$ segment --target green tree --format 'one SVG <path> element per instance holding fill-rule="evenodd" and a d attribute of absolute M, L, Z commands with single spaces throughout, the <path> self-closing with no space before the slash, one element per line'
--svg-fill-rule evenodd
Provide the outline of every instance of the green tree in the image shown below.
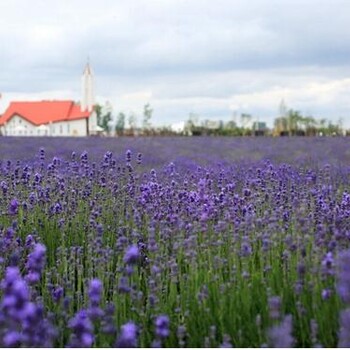
<path fill-rule="evenodd" d="M 316 135 L 317 131 L 317 123 L 315 119 L 311 116 L 308 116 L 303 118 L 303 122 L 305 129 L 306 135 L 311 136 L 312 136 Z"/>
<path fill-rule="evenodd" d="M 103 114 L 103 106 L 99 104 L 95 104 L 94 109 L 96 113 L 97 117 L 97 122 L 98 126 L 102 127 L 104 130 L 105 131 L 109 133 L 109 123 L 111 120 L 112 119 L 111 112 L 107 112 L 106 114 Z"/>
<path fill-rule="evenodd" d="M 125 127 L 125 121 L 126 117 L 124 113 L 122 112 L 120 112 L 117 117 L 117 120 L 115 128 L 115 132 L 119 135 L 123 135 Z"/>
<path fill-rule="evenodd" d="M 108 114 L 103 115 L 101 119 L 102 121 L 101 120 L 101 125 L 100 125 L 104 130 L 105 131 L 108 133 L 110 132 L 109 127 L 110 121 L 112 120 L 111 113 L 111 112 L 106 113 Z"/>
<path fill-rule="evenodd" d="M 151 108 L 149 103 L 148 102 L 145 106 L 144 104 L 143 117 L 143 127 L 144 131 L 147 131 L 151 129 L 151 123 L 150 121 L 152 117 L 153 111 L 153 109 Z"/>
<path fill-rule="evenodd" d="M 289 135 L 293 135 L 297 134 L 300 130 L 301 125 L 303 122 L 303 117 L 300 112 L 292 109 L 291 108 L 288 112 L 287 121 L 288 119 L 288 129 Z"/>
<path fill-rule="evenodd" d="M 101 126 L 102 124 L 102 106 L 99 104 L 95 104 L 94 107 L 94 109 L 96 113 L 97 118 L 97 122 L 98 126 Z"/>

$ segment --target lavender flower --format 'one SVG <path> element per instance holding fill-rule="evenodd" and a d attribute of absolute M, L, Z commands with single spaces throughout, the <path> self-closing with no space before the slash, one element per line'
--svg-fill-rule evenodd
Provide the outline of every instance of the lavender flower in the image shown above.
<path fill-rule="evenodd" d="M 116 329 L 114 320 L 115 306 L 113 303 L 108 303 L 104 311 L 104 316 L 102 320 L 101 325 L 102 326 L 101 331 L 106 334 L 112 335 L 116 333 Z"/>
<path fill-rule="evenodd" d="M 231 343 L 231 340 L 229 336 L 225 334 L 223 338 L 223 341 L 221 345 L 220 344 L 220 348 L 231 348 L 233 347 Z"/>
<path fill-rule="evenodd" d="M 169 317 L 165 315 L 161 315 L 157 317 L 155 322 L 156 330 L 156 335 L 160 338 L 167 338 L 170 334 L 170 332 L 169 328 L 170 324 Z"/>
<path fill-rule="evenodd" d="M 349 304 L 350 302 L 350 251 L 346 251 L 339 255 L 338 263 L 339 267 L 338 281 L 337 288 L 337 290 L 339 295 L 344 302 Z"/>
<path fill-rule="evenodd" d="M 20 347 L 22 336 L 20 332 L 16 331 L 8 331 L 3 338 L 3 343 L 5 346 L 6 347 Z"/>
<path fill-rule="evenodd" d="M 129 286 L 128 282 L 128 278 L 124 276 L 123 276 L 119 278 L 118 291 L 121 293 L 129 293 L 131 289 Z"/>
<path fill-rule="evenodd" d="M 117 348 L 136 348 L 137 346 L 137 327 L 133 322 L 129 322 L 127 323 L 121 327 L 121 332 L 119 337 L 116 343 Z"/>
<path fill-rule="evenodd" d="M 0 306 L 0 322 L 4 331 L 3 341 L 5 346 L 43 347 L 51 347 L 56 334 L 55 330 L 51 325 L 49 321 L 44 318 L 44 307 L 40 304 L 36 304 L 29 301 L 29 290 L 25 282 L 21 276 L 17 267 L 9 267 L 6 271 L 5 278 L 1 284 L 4 294 Z M 1 320 L 3 315 L 3 320 Z"/>
<path fill-rule="evenodd" d="M 332 252 L 328 252 L 322 261 L 322 266 L 323 274 L 328 275 L 332 275 L 333 273 L 334 260 Z"/>
<path fill-rule="evenodd" d="M 89 296 L 90 306 L 87 312 L 88 312 L 89 317 L 93 320 L 95 320 L 99 318 L 103 315 L 103 311 L 100 307 L 101 298 L 102 294 L 102 282 L 98 279 L 94 279 L 90 281 L 89 285 L 88 296 Z"/>
<path fill-rule="evenodd" d="M 93 329 L 93 325 L 89 319 L 85 310 L 80 310 L 69 322 L 68 327 L 72 329 L 73 333 L 71 337 L 70 344 L 71 347 L 91 347 L 94 341 L 94 337 L 92 333 Z"/>
<path fill-rule="evenodd" d="M 130 150 L 127 150 L 126 153 L 126 162 L 129 163 L 131 162 L 131 154 L 132 154 Z"/>
<path fill-rule="evenodd" d="M 39 243 L 34 245 L 33 251 L 29 254 L 28 261 L 26 265 L 28 272 L 26 279 L 29 283 L 35 283 L 39 281 L 41 276 L 41 274 L 45 264 L 46 254 L 46 247 L 42 244 Z"/>
<path fill-rule="evenodd" d="M 1 304 L 1 308 L 5 313 L 5 314 L 17 321 L 22 320 L 25 306 L 29 298 L 29 292 L 26 284 L 24 280 L 23 280 L 17 267 L 8 267 L 6 270 L 5 279 L 1 283 L 1 287 L 4 291 L 3 298 Z"/>
<path fill-rule="evenodd" d="M 179 346 L 182 347 L 186 346 L 185 345 L 186 331 L 186 327 L 182 325 L 180 325 L 177 329 L 177 337 L 179 342 Z"/>
<path fill-rule="evenodd" d="M 142 155 L 143 154 L 139 153 L 137 155 L 137 164 L 141 164 L 142 162 Z"/>
<path fill-rule="evenodd" d="M 40 160 L 44 161 L 45 159 L 45 149 L 44 148 L 40 148 Z"/>
<path fill-rule="evenodd" d="M 332 295 L 332 290 L 328 288 L 327 289 L 323 289 L 321 295 L 323 300 L 328 300 Z"/>
<path fill-rule="evenodd" d="M 89 284 L 89 288 L 88 293 L 91 304 L 95 306 L 99 304 L 101 300 L 102 290 L 102 282 L 98 279 L 92 279 Z"/>
<path fill-rule="evenodd" d="M 273 296 L 268 299 L 269 310 L 270 314 L 270 318 L 274 320 L 279 318 L 280 316 L 281 301 L 280 297 L 277 296 Z"/>
<path fill-rule="evenodd" d="M 8 213 L 11 215 L 16 215 L 18 212 L 19 203 L 17 199 L 13 198 L 15 199 L 12 199 L 9 205 L 8 209 Z"/>
<path fill-rule="evenodd" d="M 289 348 L 293 347 L 294 340 L 291 333 L 292 333 L 292 317 L 293 316 L 289 315 L 284 318 L 284 319 L 280 325 L 272 327 L 268 332 L 270 341 L 272 347 L 281 348 Z"/>
<path fill-rule="evenodd" d="M 53 299 L 56 303 L 60 301 L 59 300 L 63 297 L 64 291 L 63 287 L 57 286 L 59 287 L 54 288 L 51 293 Z"/>
<path fill-rule="evenodd" d="M 131 245 L 127 250 L 124 256 L 124 262 L 127 264 L 133 264 L 137 263 L 140 257 L 140 253 L 138 248 L 137 245 Z"/>
<path fill-rule="evenodd" d="M 338 347 L 341 348 L 349 348 L 350 346 L 350 309 L 347 309 L 340 312 L 340 330 L 339 334 Z"/>

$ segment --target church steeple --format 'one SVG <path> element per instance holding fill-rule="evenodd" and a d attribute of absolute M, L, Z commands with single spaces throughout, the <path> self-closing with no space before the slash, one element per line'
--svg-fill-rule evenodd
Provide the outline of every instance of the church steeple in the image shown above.
<path fill-rule="evenodd" d="M 82 79 L 82 94 L 81 109 L 82 111 L 86 111 L 86 110 L 90 112 L 93 110 L 94 102 L 94 91 L 93 76 L 89 61 L 89 58 L 83 72 Z"/>

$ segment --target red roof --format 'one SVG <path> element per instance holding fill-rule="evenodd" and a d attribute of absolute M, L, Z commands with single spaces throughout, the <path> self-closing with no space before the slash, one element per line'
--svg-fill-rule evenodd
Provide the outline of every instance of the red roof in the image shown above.
<path fill-rule="evenodd" d="M 35 125 L 47 124 L 51 122 L 57 122 L 80 119 L 88 118 L 91 113 L 87 111 L 82 112 L 80 109 L 80 105 L 68 100 L 69 101 L 46 101 L 24 102 L 11 102 L 4 114 L 0 118 L 0 125 L 7 123 L 14 115 L 18 115 Z"/>

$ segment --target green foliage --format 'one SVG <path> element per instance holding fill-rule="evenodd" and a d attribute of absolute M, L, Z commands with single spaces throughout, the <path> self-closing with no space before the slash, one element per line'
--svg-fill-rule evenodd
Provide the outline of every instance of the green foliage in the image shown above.
<path fill-rule="evenodd" d="M 149 103 L 148 102 L 145 106 L 144 104 L 143 117 L 143 128 L 144 130 L 148 130 L 151 128 L 151 124 L 150 121 L 152 117 L 153 111 L 153 109 L 151 108 Z"/>
<path fill-rule="evenodd" d="M 99 104 L 95 104 L 94 109 L 96 113 L 97 117 L 97 122 L 98 126 L 102 127 L 104 131 L 109 132 L 109 123 L 111 120 L 111 112 L 109 112 L 103 115 L 103 109 L 102 105 Z"/>
<path fill-rule="evenodd" d="M 123 112 L 120 112 L 117 117 L 117 122 L 115 128 L 115 130 L 118 135 L 122 135 L 124 133 L 125 125 L 126 116 L 125 115 Z"/>
<path fill-rule="evenodd" d="M 287 134 L 291 136 L 298 135 L 302 135 L 311 136 L 320 135 L 327 136 L 342 135 L 342 123 L 341 119 L 336 123 L 331 122 L 324 118 L 318 120 L 311 116 L 304 116 L 298 111 L 290 109 L 284 115 L 279 117 L 275 119 L 274 123 L 274 127 L 277 133 L 282 133 Z"/>

